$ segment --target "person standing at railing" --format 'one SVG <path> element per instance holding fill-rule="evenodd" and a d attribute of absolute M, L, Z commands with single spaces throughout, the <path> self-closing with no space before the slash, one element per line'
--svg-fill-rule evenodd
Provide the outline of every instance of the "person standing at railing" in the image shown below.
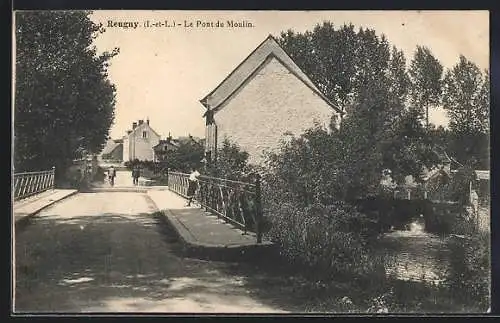
<path fill-rule="evenodd" d="M 186 206 L 190 206 L 195 194 L 198 187 L 198 178 L 201 174 L 197 171 L 197 169 L 193 167 L 188 179 L 188 189 L 187 193 L 188 199 Z"/>

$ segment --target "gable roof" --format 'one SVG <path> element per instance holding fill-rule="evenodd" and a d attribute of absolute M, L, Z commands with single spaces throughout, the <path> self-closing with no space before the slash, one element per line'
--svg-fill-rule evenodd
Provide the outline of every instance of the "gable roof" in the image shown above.
<path fill-rule="evenodd" d="M 122 143 L 114 141 L 115 140 L 109 140 L 106 144 L 106 145 L 101 153 L 101 155 L 110 154 L 117 148 L 121 145 L 122 145 Z"/>
<path fill-rule="evenodd" d="M 256 71 L 271 57 L 275 58 L 293 74 L 314 92 L 318 95 L 330 106 L 337 112 L 343 114 L 343 112 L 326 97 L 309 78 L 297 65 L 278 43 L 272 35 L 270 35 L 255 49 L 213 90 L 200 101 L 207 109 L 212 109 L 215 113 L 222 104 L 238 90 L 249 78 L 253 76 Z"/>
<path fill-rule="evenodd" d="M 441 163 L 451 163 L 452 161 L 452 160 L 446 152 L 444 148 L 440 146 L 438 146 L 434 148 L 433 151 L 436 155 Z"/>
<path fill-rule="evenodd" d="M 423 181 L 426 182 L 439 176 L 442 176 L 450 178 L 452 176 L 447 171 L 441 168 L 433 168 L 432 170 L 428 171 L 426 175 L 423 177 Z"/>
<path fill-rule="evenodd" d="M 131 131 L 130 134 L 127 134 L 123 137 L 127 138 L 133 135 L 137 130 L 138 132 L 139 128 L 143 128 L 143 126 L 147 126 L 156 136 L 161 138 L 161 137 L 147 122 L 143 122 L 143 123 L 137 125 L 135 129 L 128 131 Z"/>
<path fill-rule="evenodd" d="M 189 142 L 200 145 L 204 145 L 202 143 L 202 139 L 198 138 L 199 137 L 194 137 L 190 135 L 186 136 L 181 136 L 176 139 L 172 139 L 174 140 L 178 143 L 185 143 Z"/>
<path fill-rule="evenodd" d="M 159 149 L 160 147 L 167 146 L 172 146 L 170 147 L 178 148 L 178 143 L 174 142 L 176 141 L 165 139 L 161 139 L 159 143 L 155 146 L 154 145 L 153 149 Z"/>

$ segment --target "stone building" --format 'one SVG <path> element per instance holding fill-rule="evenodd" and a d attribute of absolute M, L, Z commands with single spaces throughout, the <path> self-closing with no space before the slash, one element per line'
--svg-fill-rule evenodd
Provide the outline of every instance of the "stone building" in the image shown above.
<path fill-rule="evenodd" d="M 200 101 L 206 109 L 204 116 L 206 121 L 205 148 L 208 159 L 213 159 L 217 149 L 226 138 L 237 144 L 250 154 L 249 163 L 259 164 L 263 159 L 263 152 L 276 150 L 285 134 L 299 135 L 316 124 L 320 124 L 328 128 L 332 118 L 336 114 L 340 116 L 341 110 L 333 104 L 327 98 L 281 47 L 273 37 L 269 36 L 214 89 Z"/>
<path fill-rule="evenodd" d="M 160 135 L 153 130 L 150 125 L 149 119 L 144 122 L 144 120 L 138 120 L 138 122 L 133 122 L 132 129 L 127 131 L 127 134 L 123 138 L 123 161 L 125 162 L 137 159 L 141 161 L 154 161 L 154 147 L 160 143 Z"/>

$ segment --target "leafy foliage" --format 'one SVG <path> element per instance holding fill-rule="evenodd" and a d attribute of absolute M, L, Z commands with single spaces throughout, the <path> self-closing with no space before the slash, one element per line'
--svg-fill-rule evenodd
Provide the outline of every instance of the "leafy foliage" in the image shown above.
<path fill-rule="evenodd" d="M 129 170 L 131 170 L 137 167 L 141 169 L 145 169 L 154 170 L 158 168 L 158 164 L 152 161 L 146 160 L 133 159 L 135 160 L 125 161 L 124 166 Z"/>
<path fill-rule="evenodd" d="M 316 279 L 328 281 L 342 277 L 357 278 L 370 276 L 372 278 L 378 274 L 383 278 L 384 272 L 383 263 L 372 257 L 368 243 L 370 232 L 366 230 L 368 219 L 350 206 L 341 202 L 334 203 L 330 205 L 314 204 L 304 208 L 300 208 L 288 201 L 272 202 L 267 200 L 266 216 L 273 222 L 269 236 L 280 245 L 284 256 L 293 264 L 310 270 Z M 270 191 L 266 191 L 265 198 L 269 197 Z"/>
<path fill-rule="evenodd" d="M 267 154 L 267 171 L 264 178 L 267 183 L 272 184 L 274 196 L 279 200 L 293 201 L 298 207 L 305 207 L 313 203 L 322 203 L 326 204 L 339 199 L 342 193 L 341 182 L 337 181 L 340 171 L 341 145 L 337 136 L 328 134 L 326 130 L 319 127 L 308 130 L 301 136 L 282 143 L 280 152 Z"/>
<path fill-rule="evenodd" d="M 461 202 L 462 204 L 466 204 L 469 198 L 470 182 L 475 183 L 476 177 L 474 170 L 469 167 L 462 167 L 457 170 L 452 179 L 447 185 L 448 186 L 446 190 L 447 194 L 447 200 Z"/>
<path fill-rule="evenodd" d="M 449 148 L 460 162 L 471 166 L 489 170 L 489 111 L 490 107 L 489 96 L 490 79 L 487 70 L 483 74 L 478 67 L 461 55 L 459 62 L 450 70 L 445 75 L 444 83 L 443 104 L 450 118 L 450 132 Z"/>
<path fill-rule="evenodd" d="M 315 26 L 312 32 L 298 33 L 291 30 L 281 33 L 278 42 L 329 99 L 342 109 L 352 103 L 358 92 L 364 88 L 369 82 L 386 73 L 389 66 L 390 54 L 388 43 L 384 36 L 379 38 L 373 29 L 360 29 L 357 33 L 352 24 L 342 26 L 336 30 L 331 22 L 325 22 Z M 403 54 L 398 51 L 398 59 L 403 59 Z"/>
<path fill-rule="evenodd" d="M 441 93 L 443 69 L 442 64 L 434 57 L 429 48 L 422 46 L 417 46 L 415 53 L 410 65 L 409 74 L 411 87 L 410 88 L 410 95 L 412 107 L 418 111 L 422 117 L 425 114 L 426 125 L 429 126 L 429 107 L 436 107 L 441 101 Z"/>
<path fill-rule="evenodd" d="M 373 83 L 364 91 L 345 119 L 339 133 L 339 142 L 342 146 L 339 150 L 343 152 L 341 167 L 342 179 L 342 185 L 345 190 L 344 199 L 363 198 L 379 194 L 382 172 L 387 169 L 391 170 L 391 177 L 398 184 L 404 183 L 406 176 L 411 175 L 419 182 L 425 168 L 437 164 L 437 159 L 433 151 L 434 145 L 427 135 L 419 119 L 418 113 L 414 110 L 405 108 L 398 97 L 393 97 L 387 87 L 380 83 Z"/>
<path fill-rule="evenodd" d="M 440 160 L 435 148 L 448 147 L 451 134 L 444 129 L 422 124 L 423 114 L 428 120 L 428 109 L 441 103 L 441 95 L 443 67 L 426 47 L 418 47 L 408 72 L 403 53 L 388 43 L 384 36 L 377 36 L 374 31 L 361 29 L 357 33 L 351 25 L 335 30 L 331 22 L 316 26 L 312 32 L 298 33 L 291 31 L 281 34 L 280 43 L 290 55 L 328 97 L 332 101 L 345 108 L 346 114 L 339 129 L 333 127 L 326 129 L 318 127 L 310 129 L 300 136 L 283 142 L 279 151 L 268 155 L 264 182 L 266 190 L 264 196 L 266 211 L 273 224 L 271 233 L 289 257 L 325 269 L 319 258 L 324 257 L 331 261 L 331 256 L 319 253 L 319 250 L 328 250 L 337 256 L 326 271 L 340 272 L 343 265 L 336 252 L 342 248 L 336 242 L 328 239 L 333 235 L 337 240 L 346 239 L 351 243 L 344 250 L 352 257 L 358 253 L 370 254 L 365 248 L 368 241 L 379 233 L 381 226 L 372 223 L 382 220 L 349 205 L 381 195 L 381 185 L 382 173 L 387 169 L 391 170 L 391 178 L 399 184 L 405 183 L 405 176 L 410 175 L 419 182 L 425 170 L 439 164 Z M 342 218 L 345 211 L 351 213 L 357 224 L 349 228 L 350 238 L 341 235 L 343 226 L 319 219 Z M 313 235 L 309 230 L 316 230 Z"/>
<path fill-rule="evenodd" d="M 226 137 L 217 153 L 216 161 L 208 169 L 208 173 L 213 176 L 227 179 L 244 181 L 248 179 L 254 171 L 253 167 L 248 163 L 249 154 L 241 149 L 236 143 L 232 142 Z"/>
<path fill-rule="evenodd" d="M 412 80 L 406 69 L 406 60 L 403 53 L 395 47 L 391 47 L 384 35 L 378 36 L 373 29 L 361 29 L 357 33 L 352 25 L 345 25 L 336 30 L 332 23 L 326 22 L 321 25 L 317 25 L 312 32 L 296 33 L 290 31 L 281 34 L 280 43 L 291 56 L 326 94 L 330 100 L 345 108 L 346 116 L 342 122 L 340 131 L 330 129 L 323 132 L 310 133 L 281 152 L 289 155 L 294 151 L 302 151 L 299 165 L 311 164 L 307 169 L 295 170 L 298 175 L 302 172 L 311 173 L 311 167 L 326 172 L 333 169 L 335 174 L 324 174 L 320 176 L 309 176 L 311 183 L 320 183 L 320 178 L 335 178 L 342 192 L 337 191 L 323 180 L 322 191 L 329 191 L 340 199 L 361 198 L 378 193 L 382 170 L 390 169 L 396 181 L 402 182 L 407 175 L 412 175 L 418 182 L 425 167 L 429 167 L 437 162 L 435 156 L 432 152 L 433 144 L 420 123 L 421 115 L 418 109 L 408 107 L 408 97 L 413 87 Z M 425 58 L 424 63 L 415 62 L 415 73 L 422 73 L 429 69 L 439 69 L 439 62 L 432 60 L 432 55 L 428 49 L 420 48 L 417 54 L 422 52 Z M 423 96 L 428 102 L 434 102 L 441 87 L 437 86 L 437 90 Z M 310 195 L 315 194 L 314 189 L 304 187 L 300 189 Z M 323 159 L 321 162 L 308 160 L 319 157 Z M 292 165 L 283 158 L 283 162 L 293 169 Z M 302 150 L 294 145 L 304 145 Z M 316 157 L 316 151 L 324 150 Z M 429 81 L 425 81 L 422 86 L 428 83 L 436 85 Z M 330 157 L 327 162 L 324 156 Z M 307 149 L 311 152 L 308 156 Z"/>
<path fill-rule="evenodd" d="M 484 313 L 490 305 L 491 268 L 490 255 L 490 238 L 488 234 L 479 234 L 465 239 L 455 240 L 450 240 L 448 244 L 453 255 L 450 260 L 450 265 L 445 283 L 457 299 L 467 304 L 477 304 Z"/>
<path fill-rule="evenodd" d="M 403 52 L 399 50 L 394 46 L 391 53 L 391 60 L 389 66 L 389 77 L 391 81 L 390 86 L 390 90 L 391 94 L 395 99 L 399 100 L 399 104 L 404 104 L 407 100 L 408 95 L 411 87 L 411 81 L 409 76 L 406 70 L 406 59 Z"/>
<path fill-rule="evenodd" d="M 191 168 L 200 168 L 202 165 L 202 161 L 204 157 L 204 147 L 198 143 L 193 140 L 178 140 L 178 147 L 167 153 L 165 162 L 168 168 L 175 171 L 186 172 L 184 173 L 191 172 Z"/>
<path fill-rule="evenodd" d="M 57 11 L 16 12 L 16 57 L 15 116 L 14 126 L 15 142 L 15 171 L 45 169 L 53 166 L 65 168 L 74 158 L 80 157 L 87 152 L 96 153 L 101 151 L 108 136 L 109 129 L 114 119 L 115 87 L 108 79 L 109 60 L 118 53 L 118 49 L 98 55 L 92 40 L 104 31 L 101 26 L 93 23 L 89 18 L 90 12 L 78 11 L 67 12 Z"/>

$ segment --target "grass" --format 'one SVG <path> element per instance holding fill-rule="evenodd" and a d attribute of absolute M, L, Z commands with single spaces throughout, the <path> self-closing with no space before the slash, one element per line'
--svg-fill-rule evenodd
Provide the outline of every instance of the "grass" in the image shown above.
<path fill-rule="evenodd" d="M 388 279 L 377 286 L 367 287 L 364 283 L 353 280 L 342 281 L 320 282 L 297 278 L 289 280 L 289 286 L 295 293 L 300 292 L 305 298 L 304 309 L 308 312 L 333 312 L 356 313 L 461 313 L 484 312 L 475 304 L 465 304 L 456 299 L 446 288 L 423 283 Z"/>
<path fill-rule="evenodd" d="M 373 276 L 362 279 L 352 278 L 335 279 L 328 281 L 315 279 L 316 275 L 314 268 L 302 268 L 290 263 L 276 255 L 271 262 L 268 258 L 256 271 L 265 272 L 267 276 L 271 277 L 275 275 L 283 277 L 279 285 L 286 286 L 282 293 L 300 295 L 303 300 L 302 307 L 305 312 L 381 313 L 485 313 L 486 309 L 480 300 L 466 300 L 460 295 L 467 294 L 469 290 L 450 290 L 445 284 L 438 285 L 423 281 L 406 281 L 389 277 L 385 279 Z M 272 288 L 270 283 L 267 290 Z"/>

